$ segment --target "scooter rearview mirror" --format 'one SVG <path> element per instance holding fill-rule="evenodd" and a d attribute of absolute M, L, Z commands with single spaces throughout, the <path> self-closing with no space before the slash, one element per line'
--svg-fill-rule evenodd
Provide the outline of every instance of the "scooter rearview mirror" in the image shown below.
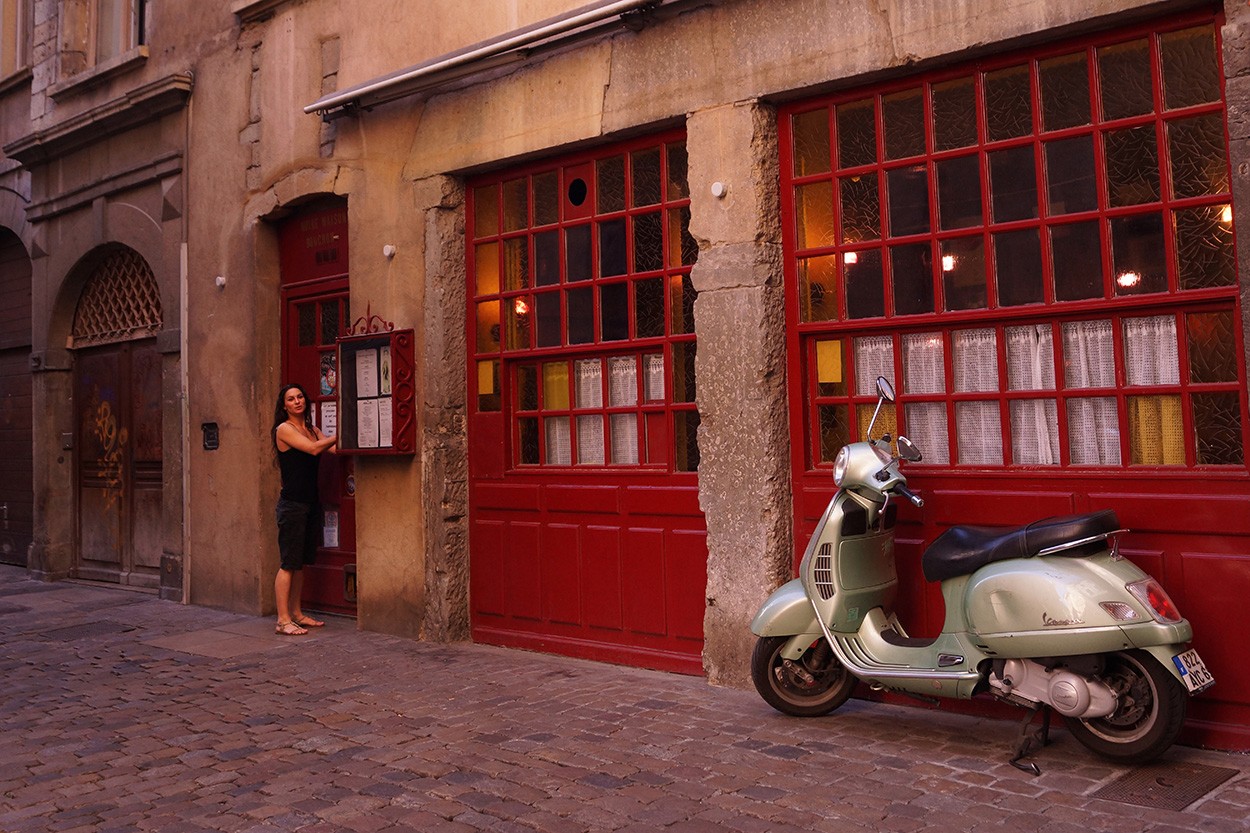
<path fill-rule="evenodd" d="M 895 392 L 890 382 L 882 376 L 877 376 L 876 386 L 878 395 L 889 403 L 895 402 Z"/>
<path fill-rule="evenodd" d="M 922 460 L 922 454 L 918 447 L 911 441 L 907 437 L 900 435 L 897 440 L 898 453 L 901 458 L 909 462 L 918 462 Z"/>

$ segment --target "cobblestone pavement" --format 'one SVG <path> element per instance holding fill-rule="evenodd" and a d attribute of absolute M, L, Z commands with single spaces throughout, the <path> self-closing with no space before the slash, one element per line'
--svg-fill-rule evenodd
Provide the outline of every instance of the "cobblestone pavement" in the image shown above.
<path fill-rule="evenodd" d="M 831 717 L 803 720 L 780 716 L 751 692 L 710 687 L 701 679 L 467 644 L 433 645 L 359 631 L 341 618 L 304 638 L 277 637 L 269 620 L 162 602 L 150 595 L 84 584 L 31 582 L 20 569 L 0 566 L 0 831 L 146 831 L 526 831 L 839 831 L 1043 831 L 1047 833 L 1245 831 L 1250 815 L 1250 756 L 1175 747 L 1165 759 L 1169 767 L 1217 766 L 1231 777 L 1182 811 L 1154 809 L 1092 795 L 1131 771 L 1096 759 L 1059 729 L 1035 758 L 1043 773 L 1034 778 L 1005 763 L 1015 724 L 854 700 Z"/>

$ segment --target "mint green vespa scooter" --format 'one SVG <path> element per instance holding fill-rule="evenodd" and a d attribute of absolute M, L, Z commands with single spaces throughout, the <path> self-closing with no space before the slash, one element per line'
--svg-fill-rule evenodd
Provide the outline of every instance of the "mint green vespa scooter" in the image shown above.
<path fill-rule="evenodd" d="M 1113 511 L 1041 520 L 1019 528 L 953 526 L 925 551 L 921 564 L 927 580 L 940 582 L 946 611 L 942 634 L 929 640 L 909 637 L 893 611 L 897 585 L 894 540 L 899 497 L 921 507 L 924 501 L 908 489 L 899 463 L 920 461 L 920 449 L 900 435 L 894 455 L 889 435 L 850 444 L 839 451 L 834 464 L 836 491 L 808 544 L 796 577 L 767 598 L 750 627 L 759 638 L 752 659 L 752 678 L 763 699 L 783 713 L 801 716 L 823 715 L 844 704 L 859 680 L 874 688 L 920 696 L 967 699 L 983 693 L 1029 710 L 1012 763 L 1036 774 L 1036 766 L 1017 763 L 1042 740 L 1027 728 L 1036 710 L 1054 709 L 1081 743 L 1103 756 L 1122 762 L 1144 762 L 1159 756 L 1174 742 L 1184 720 L 1187 698 L 1215 682 L 1195 650 L 1187 648 L 1193 632 L 1159 583 L 1117 553 L 1117 536 L 1123 532 Z M 869 438 L 883 402 L 894 402 L 894 391 L 885 378 L 877 378 L 879 401 L 867 434 Z"/>

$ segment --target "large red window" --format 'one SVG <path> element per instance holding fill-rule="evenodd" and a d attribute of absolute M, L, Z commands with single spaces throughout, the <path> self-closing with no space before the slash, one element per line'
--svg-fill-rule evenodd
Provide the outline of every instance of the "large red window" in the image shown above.
<path fill-rule="evenodd" d="M 1245 467 L 1245 390 L 1218 32 L 1213 21 L 1190 19 L 1106 36 L 794 106 L 782 114 L 783 190 L 795 325 L 802 336 L 807 465 L 829 463 L 840 446 L 860 435 L 874 401 L 873 382 L 878 373 L 897 383 L 901 402 L 886 417 L 920 444 L 930 464 L 957 467 Z"/>
<path fill-rule="evenodd" d="M 688 275 L 698 250 L 688 230 L 689 211 L 684 140 L 675 136 L 645 141 L 561 166 L 546 166 L 480 182 L 471 189 L 474 350 L 478 410 L 507 413 L 511 467 L 624 466 L 694 472 L 698 464 L 694 374 L 693 288 Z"/>

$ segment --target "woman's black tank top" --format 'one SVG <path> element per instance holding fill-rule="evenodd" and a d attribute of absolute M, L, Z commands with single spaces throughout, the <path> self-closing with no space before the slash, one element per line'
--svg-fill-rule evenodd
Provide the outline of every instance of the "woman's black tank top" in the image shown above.
<path fill-rule="evenodd" d="M 318 489 L 318 481 L 319 457 L 296 449 L 292 448 L 285 451 L 279 451 L 278 455 L 282 481 L 281 498 L 287 500 L 308 504 L 317 504 L 319 500 Z"/>

